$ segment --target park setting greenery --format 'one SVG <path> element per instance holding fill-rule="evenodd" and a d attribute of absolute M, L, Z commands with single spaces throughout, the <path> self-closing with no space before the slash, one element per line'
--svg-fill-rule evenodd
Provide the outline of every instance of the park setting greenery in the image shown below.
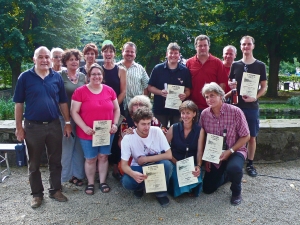
<path fill-rule="evenodd" d="M 1 0 L 0 17 L 0 87 L 15 87 L 17 78 L 21 72 L 33 65 L 32 58 L 34 49 L 43 44 L 50 49 L 54 47 L 83 49 L 85 43 L 94 42 L 100 49 L 102 41 L 106 39 L 112 40 L 117 50 L 117 57 L 120 58 L 122 45 L 129 40 L 137 44 L 137 56 L 136 61 L 142 64 L 149 74 L 154 66 L 164 60 L 167 45 L 171 42 L 178 42 L 181 47 L 181 52 L 186 59 L 195 54 L 194 39 L 198 34 L 207 34 L 211 39 L 210 52 L 221 59 L 223 47 L 229 44 L 239 47 L 240 38 L 245 35 L 252 35 L 255 39 L 254 57 L 266 63 L 268 70 L 268 90 L 266 95 L 274 98 L 278 97 L 279 83 L 290 82 L 296 85 L 300 81 L 298 76 L 286 76 L 287 73 L 295 74 L 295 68 L 300 66 L 298 61 L 300 42 L 300 25 L 297 18 L 300 13 L 300 0 L 292 1 L 276 0 L 247 0 L 243 1 L 225 0 L 171 0 L 162 1 L 150 0 L 45 0 L 41 1 L 37 0 L 20 1 L 16 0 Z M 236 60 L 241 58 L 241 53 L 239 49 Z"/>

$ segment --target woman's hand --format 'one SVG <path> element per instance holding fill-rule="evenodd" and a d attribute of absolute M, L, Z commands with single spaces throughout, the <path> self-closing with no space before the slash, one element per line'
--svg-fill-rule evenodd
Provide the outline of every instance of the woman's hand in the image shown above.
<path fill-rule="evenodd" d="M 195 171 L 192 171 L 192 173 L 195 177 L 199 177 L 201 172 L 201 170 L 200 166 L 195 166 Z"/>
<path fill-rule="evenodd" d="M 91 128 L 87 126 L 82 130 L 86 133 L 84 134 L 91 135 L 95 134 L 95 131 Z"/>
<path fill-rule="evenodd" d="M 133 134 L 134 132 L 133 133 L 133 128 L 130 127 L 130 128 L 125 129 L 122 133 L 122 135 L 121 133 L 122 139 L 125 135 L 129 134 Z"/>
<path fill-rule="evenodd" d="M 111 134 L 113 134 L 117 132 L 118 128 L 116 124 L 112 124 L 110 131 Z"/>

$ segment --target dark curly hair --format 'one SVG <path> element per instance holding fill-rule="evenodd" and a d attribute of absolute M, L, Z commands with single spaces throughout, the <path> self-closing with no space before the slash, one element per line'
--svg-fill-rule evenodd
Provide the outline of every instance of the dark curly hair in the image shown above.
<path fill-rule="evenodd" d="M 62 62 L 63 66 L 67 67 L 66 66 L 66 63 L 71 57 L 72 56 L 74 55 L 76 59 L 80 61 L 82 57 L 82 53 L 79 50 L 75 49 L 67 49 L 63 52 L 62 57 Z"/>

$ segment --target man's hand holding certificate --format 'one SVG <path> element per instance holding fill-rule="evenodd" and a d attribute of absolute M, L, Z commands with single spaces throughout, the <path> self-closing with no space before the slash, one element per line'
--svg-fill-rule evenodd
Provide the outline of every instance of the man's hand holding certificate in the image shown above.
<path fill-rule="evenodd" d="M 220 161 L 220 157 L 222 153 L 223 139 L 223 137 L 218 135 L 210 134 L 208 132 L 207 136 L 206 143 L 202 159 L 206 161 L 211 162 L 217 164 L 219 164 Z"/>
<path fill-rule="evenodd" d="M 169 83 L 168 88 L 168 92 L 165 103 L 165 108 L 177 109 L 178 111 L 180 104 L 181 106 L 182 101 L 180 100 L 179 95 L 184 93 L 184 86 L 174 85 L 170 85 Z"/>
<path fill-rule="evenodd" d="M 166 181 L 165 174 L 164 165 L 162 164 L 153 164 L 155 165 L 144 166 L 142 167 L 143 171 L 143 174 L 147 176 L 148 177 L 144 180 L 146 193 L 158 192 L 163 191 L 167 191 Z"/>
<path fill-rule="evenodd" d="M 93 129 L 95 132 L 92 139 L 92 147 L 101 146 L 109 145 L 110 143 L 110 134 L 111 124 L 111 120 L 102 120 L 100 121 L 94 121 L 93 128 Z"/>
<path fill-rule="evenodd" d="M 240 91 L 240 95 L 243 96 L 248 96 L 256 99 L 258 88 L 259 81 L 260 79 L 260 75 L 256 74 L 255 74 L 244 72 L 243 75 L 241 83 Z"/>

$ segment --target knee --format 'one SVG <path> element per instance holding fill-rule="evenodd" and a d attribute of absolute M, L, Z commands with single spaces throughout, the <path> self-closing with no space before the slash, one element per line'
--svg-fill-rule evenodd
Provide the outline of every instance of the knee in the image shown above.
<path fill-rule="evenodd" d="M 255 144 L 256 142 L 256 137 L 250 137 L 249 142 L 251 144 Z"/>
<path fill-rule="evenodd" d="M 97 157 L 99 162 L 104 162 L 108 161 L 108 156 L 106 155 L 100 154 L 99 153 Z"/>
<path fill-rule="evenodd" d="M 97 157 L 96 158 L 88 159 L 86 159 L 86 163 L 90 165 L 92 165 L 96 163 Z"/>

